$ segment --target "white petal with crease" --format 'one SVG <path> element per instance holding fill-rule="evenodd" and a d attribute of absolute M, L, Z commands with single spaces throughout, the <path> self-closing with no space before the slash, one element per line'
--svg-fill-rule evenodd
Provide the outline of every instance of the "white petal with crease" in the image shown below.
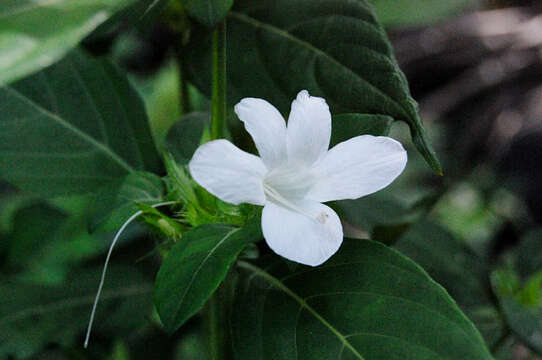
<path fill-rule="evenodd" d="M 377 137 L 369 135 L 364 135 L 350 139 L 335 146 L 326 155 L 313 169 L 317 175 L 318 180 L 308 193 L 306 198 L 320 202 L 347 199 L 356 199 L 375 192 L 389 185 L 403 170 L 407 161 L 407 153 L 399 142 L 388 137 Z"/>
<path fill-rule="evenodd" d="M 307 265 L 316 266 L 321 264 L 331 257 L 339 248 L 343 239 L 342 225 L 336 213 L 329 207 L 317 202 L 304 200 L 295 202 L 295 206 L 304 212 L 304 214 L 279 206 L 271 202 L 267 202 L 262 213 L 262 229 L 265 240 L 272 250 L 278 254 L 290 260 Z"/>
<path fill-rule="evenodd" d="M 269 169 L 276 167 L 281 163 L 286 160 L 286 123 L 279 111 L 272 105 L 263 99 L 251 98 L 243 98 L 234 108 L 235 113 L 244 124 L 247 131 L 252 137 L 263 161 Z"/>
<path fill-rule="evenodd" d="M 291 163 L 303 163 L 308 165 L 312 164 L 325 155 L 328 149 L 331 135 L 331 116 L 328 105 L 323 98 L 311 96 L 305 89 L 298 94 L 296 99 L 292 103 L 291 110 L 288 121 L 287 134 L 287 146 L 288 158 Z"/>
<path fill-rule="evenodd" d="M 212 194 L 224 201 L 232 204 L 249 203 L 257 205 L 264 205 L 265 199 L 263 188 L 263 179 L 267 170 L 261 159 L 238 148 L 227 140 L 220 139 L 212 141 L 204 144 L 197 149 L 189 164 L 189 170 L 194 180 Z"/>

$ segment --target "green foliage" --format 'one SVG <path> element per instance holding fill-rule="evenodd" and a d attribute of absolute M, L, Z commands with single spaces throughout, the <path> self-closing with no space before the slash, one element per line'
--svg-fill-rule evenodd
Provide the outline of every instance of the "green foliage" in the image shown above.
<path fill-rule="evenodd" d="M 393 122 L 393 118 L 381 115 L 361 114 L 342 114 L 333 116 L 332 131 L 332 135 L 330 143 L 330 147 L 347 140 L 351 138 L 353 134 L 361 135 L 366 134 L 376 136 L 388 136 Z"/>
<path fill-rule="evenodd" d="M 497 270 L 492 275 L 492 281 L 493 289 L 498 298 L 499 304 L 505 320 L 510 329 L 528 346 L 534 351 L 542 356 L 542 272 L 536 274 L 522 287 L 519 283 L 517 275 L 510 270 Z"/>
<path fill-rule="evenodd" d="M 79 43 L 83 38 L 120 10 L 131 4 L 135 0 L 89 0 L 81 1 L 59 0 L 55 1 L 7 0 L 0 5 L 0 85 L 20 79 L 56 62 Z"/>
<path fill-rule="evenodd" d="M 233 4 L 233 0 L 182 0 L 183 3 L 187 12 L 199 22 L 209 27 L 213 27 L 219 22 L 224 19 Z"/>
<path fill-rule="evenodd" d="M 417 25 L 435 22 L 438 20 L 445 19 L 450 16 L 454 15 L 463 10 L 476 7 L 476 1 L 462 0 L 448 0 L 446 1 L 436 0 L 370 0 L 374 7 L 376 13 L 383 24 L 387 26 L 400 26 Z"/>
<path fill-rule="evenodd" d="M 162 201 L 165 196 L 165 188 L 162 179 L 152 173 L 142 172 L 136 172 L 112 181 L 97 191 L 94 200 L 93 206 L 91 211 L 90 226 L 91 231 L 113 231 L 120 228 L 125 221 L 139 209 L 136 203 L 141 203 L 151 205 Z"/>
<path fill-rule="evenodd" d="M 88 320 L 89 310 L 92 304 L 98 283 L 101 268 L 72 271 L 64 284 L 52 286 L 39 285 L 19 282 L 3 279 L 0 283 L 0 293 L 10 295 L 0 297 L 0 330 L 3 335 L 0 339 L 0 357 L 6 358 L 10 355 L 18 359 L 29 358 L 47 344 L 56 343 L 65 346 L 73 345 L 80 340 L 79 334 L 85 329 Z M 119 331 L 130 331 L 148 321 L 146 317 L 149 313 L 152 305 L 149 294 L 153 286 L 134 269 L 129 267 L 110 268 L 110 280 L 106 283 L 96 321 L 98 331 L 115 335 Z"/>
<path fill-rule="evenodd" d="M 0 133 L 0 177 L 30 193 L 48 196 L 90 192 L 110 181 L 138 170 L 157 171 L 160 167 L 159 159 L 153 143 L 142 102 L 125 78 L 115 67 L 105 60 L 94 60 L 80 51 L 75 51 L 60 62 L 30 77 L 9 86 L 0 88 L 0 111 L 3 115 L 0 122 L 3 129 Z"/>
<path fill-rule="evenodd" d="M 409 123 L 413 140 L 417 148 L 435 171 L 441 172 L 441 167 L 430 145 L 417 110 L 417 105 L 410 95 L 407 82 L 394 57 L 392 49 L 385 32 L 366 1 L 322 0 L 308 2 L 300 0 L 282 0 L 270 2 L 238 1 L 228 16 L 228 69 L 228 99 L 233 104 L 245 97 L 255 97 L 264 98 L 286 113 L 292 100 L 300 89 L 307 88 L 311 94 L 325 97 L 333 113 L 361 113 L 386 115 Z M 210 94 L 210 39 L 195 35 L 186 55 L 187 74 L 203 93 Z"/>
<path fill-rule="evenodd" d="M 194 112 L 185 115 L 170 128 L 165 141 L 165 147 L 179 163 L 186 165 L 201 142 L 202 137 L 210 124 L 210 114 L 202 112 Z"/>
<path fill-rule="evenodd" d="M 475 327 L 461 312 L 449 295 L 417 265 L 398 253 L 376 242 L 352 239 L 345 241 L 338 254 L 318 268 L 299 267 L 292 272 L 282 261 L 275 261 L 262 268 L 246 263 L 240 264 L 244 271 L 233 316 L 233 334 L 237 358 L 242 359 L 349 359 L 492 359 Z"/>
<path fill-rule="evenodd" d="M 239 254 L 247 244 L 262 239 L 258 222 L 242 229 L 220 224 L 204 225 L 184 234 L 182 238 L 172 248 L 161 267 L 156 279 L 154 297 L 155 304 L 164 326 L 169 333 L 174 332 L 193 315 L 201 309 L 205 302 L 213 293 L 225 277 L 229 268 Z"/>

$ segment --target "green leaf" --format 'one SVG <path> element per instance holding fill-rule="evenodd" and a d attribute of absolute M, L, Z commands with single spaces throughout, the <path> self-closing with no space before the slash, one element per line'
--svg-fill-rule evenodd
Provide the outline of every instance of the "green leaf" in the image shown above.
<path fill-rule="evenodd" d="M 66 53 L 77 45 L 81 40 L 118 11 L 133 3 L 133 0 L 90 0 L 80 1 L 64 0 L 46 1 L 24 0 L 4 0 L 0 6 L 0 85 L 20 79 L 47 66 L 52 64 L 62 58 Z"/>
<path fill-rule="evenodd" d="M 493 290 L 498 299 L 500 307 L 506 323 L 512 331 L 521 341 L 538 354 L 542 356 L 542 301 L 539 300 L 542 298 L 542 291 L 540 287 L 540 277 L 542 273 L 540 273 L 537 280 L 538 284 L 538 303 L 532 304 L 526 304 L 522 303 L 522 293 L 512 293 L 507 290 L 515 288 L 517 279 L 513 273 L 507 275 L 508 271 L 497 270 L 493 272 L 491 277 Z"/>
<path fill-rule="evenodd" d="M 275 105 L 284 115 L 289 110 L 291 102 L 301 89 L 308 89 L 311 94 L 324 97 L 330 106 L 332 114 L 351 113 L 382 114 L 405 121 L 409 124 L 414 143 L 432 168 L 440 174 L 441 168 L 427 137 L 420 118 L 416 102 L 411 97 L 406 79 L 397 64 L 388 38 L 367 1 L 330 0 L 280 0 L 269 2 L 256 2 L 248 0 L 238 0 L 228 16 L 228 95 L 230 103 L 235 103 L 245 97 L 263 98 Z M 211 51 L 209 34 L 198 32 L 193 36 L 191 44 L 184 55 L 187 74 L 200 90 L 208 95 L 211 89 L 210 60 Z"/>
<path fill-rule="evenodd" d="M 9 242 L 9 246 L 5 265 L 15 268 L 34 263 L 37 257 L 42 253 L 43 249 L 52 239 L 52 235 L 66 219 L 67 215 L 58 209 L 51 206 L 43 202 L 36 203 L 20 209 L 14 214 L 12 224 L 12 230 L 7 238 L 3 240 Z"/>
<path fill-rule="evenodd" d="M 205 130 L 210 125 L 210 114 L 205 112 L 195 112 L 182 116 L 170 129 L 167 135 L 165 143 L 165 147 L 179 163 L 187 165 L 193 154 L 200 144 L 203 135 Z"/>
<path fill-rule="evenodd" d="M 489 347 L 496 343 L 504 330 L 502 320 L 491 298 L 486 284 L 488 271 L 488 266 L 484 259 L 479 256 L 462 241 L 436 222 L 426 219 L 422 219 L 411 226 L 399 239 L 393 246 L 425 269 L 432 278 L 444 287 L 481 332 Z"/>
<path fill-rule="evenodd" d="M 407 258 L 379 243 L 366 240 L 346 239 L 337 255 L 321 266 L 313 268 L 299 266 L 293 272 L 281 261 L 274 261 L 263 268 L 244 262 L 239 263 L 245 275 L 241 281 L 232 321 L 232 331 L 237 359 L 272 360 L 293 359 L 363 359 L 367 360 L 424 359 L 492 359 L 480 335 L 473 325 L 461 312 L 451 297 L 418 266 Z"/>
<path fill-rule="evenodd" d="M 64 346 L 70 346 L 81 340 L 80 336 L 86 327 L 102 269 L 100 267 L 72 272 L 64 284 L 57 286 L 47 286 L 2 280 L 0 284 L 0 293 L 10 295 L 0 297 L 0 330 L 2 334 L 0 338 L 0 358 L 7 358 L 11 355 L 18 359 L 28 358 L 47 344 L 60 344 Z M 128 331 L 133 332 L 137 327 L 147 323 L 152 309 L 151 292 L 153 287 L 148 280 L 131 267 L 112 267 L 109 271 L 96 316 L 95 327 L 95 334 L 113 335 L 118 336 Z"/>
<path fill-rule="evenodd" d="M 457 302 L 463 307 L 479 306 L 490 303 L 489 295 L 486 290 L 484 282 L 487 276 L 487 263 L 451 233 L 436 222 L 424 219 L 413 225 L 397 242 L 394 247 L 417 263 L 427 271 L 429 275 L 446 288 Z"/>
<path fill-rule="evenodd" d="M 330 147 L 356 136 L 366 134 L 376 136 L 387 136 L 391 128 L 393 122 L 393 118 L 383 115 L 361 114 L 343 114 L 333 116 L 332 133 Z"/>
<path fill-rule="evenodd" d="M 0 120 L 0 177 L 30 193 L 49 196 L 88 192 L 100 187 L 110 181 L 138 170 L 160 171 L 160 161 L 153 142 L 142 102 L 125 77 L 111 64 L 105 60 L 95 60 L 76 50 L 62 61 L 28 78 L 9 86 L 0 87 L 0 111 L 3 115 Z"/>
<path fill-rule="evenodd" d="M 119 179 L 113 181 L 102 188 L 96 193 L 92 210 L 91 209 L 90 227 L 91 231 L 113 231 L 119 229 L 126 220 L 139 210 L 137 203 L 142 203 L 150 205 L 157 203 L 163 200 L 165 192 L 164 184 L 161 178 L 151 173 L 143 172 L 136 172 Z"/>
<path fill-rule="evenodd" d="M 233 0 L 182 0 L 183 3 L 187 12 L 199 22 L 209 27 L 214 27 L 219 22 L 224 19 L 233 4 Z"/>
<path fill-rule="evenodd" d="M 225 277 L 229 268 L 239 254 L 247 244 L 261 239 L 260 225 L 255 223 L 243 228 L 236 228 L 221 224 L 204 225 L 184 234 L 182 239 L 176 243 L 167 256 L 159 271 L 156 279 L 154 297 L 156 307 L 166 330 L 171 333 L 178 329 L 183 323 L 201 309 L 205 302 L 213 293 Z"/>

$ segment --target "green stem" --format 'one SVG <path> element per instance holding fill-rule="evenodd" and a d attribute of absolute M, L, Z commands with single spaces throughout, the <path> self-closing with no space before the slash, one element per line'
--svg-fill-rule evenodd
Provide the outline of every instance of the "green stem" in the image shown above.
<path fill-rule="evenodd" d="M 208 305 L 207 315 L 208 317 L 208 340 L 210 356 L 210 359 L 215 360 L 220 359 L 221 351 L 220 338 L 220 329 L 218 315 L 218 305 L 219 300 L 215 295 L 210 298 Z"/>
<path fill-rule="evenodd" d="M 211 139 L 225 138 L 227 134 L 227 126 L 226 121 L 227 117 L 226 94 L 226 19 L 215 28 L 212 38 L 212 98 L 211 121 Z"/>
<path fill-rule="evenodd" d="M 190 103 L 188 89 L 188 83 L 185 78 L 185 75 L 183 65 L 183 60 L 181 46 L 179 40 L 179 44 L 175 48 L 175 58 L 177 67 L 178 75 L 178 83 L 179 105 L 179 111 L 181 116 L 191 111 L 190 107 Z"/>
<path fill-rule="evenodd" d="M 228 311 L 226 293 L 224 282 L 217 290 L 209 300 L 206 307 L 205 317 L 206 323 L 208 349 L 209 351 L 209 359 L 214 360 L 226 360 L 231 359 L 231 350 L 229 344 L 230 340 L 228 336 L 229 332 L 228 323 Z"/>

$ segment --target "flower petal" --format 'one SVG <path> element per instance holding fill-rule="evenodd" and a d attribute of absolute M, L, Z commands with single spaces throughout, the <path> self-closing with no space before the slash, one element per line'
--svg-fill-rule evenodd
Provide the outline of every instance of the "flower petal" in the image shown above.
<path fill-rule="evenodd" d="M 287 134 L 287 146 L 288 158 L 291 163 L 298 163 L 311 165 L 325 155 L 329 147 L 331 132 L 331 116 L 328 105 L 323 98 L 310 96 L 306 90 L 302 90 L 297 97 L 292 103 L 291 110 L 288 121 Z"/>
<path fill-rule="evenodd" d="M 327 154 L 313 169 L 318 179 L 307 195 L 307 199 L 323 202 L 335 200 L 356 199 L 375 192 L 389 185 L 403 170 L 407 161 L 407 154 L 400 142 L 388 137 L 377 137 L 369 135 L 362 135 L 338 144 L 330 150 Z"/>
<path fill-rule="evenodd" d="M 296 207 L 302 210 L 304 214 L 285 208 L 269 201 L 264 207 L 262 215 L 262 231 L 268 245 L 276 253 L 290 260 L 307 265 L 316 266 L 321 264 L 331 257 L 339 248 L 343 239 L 342 225 L 338 216 L 332 209 L 325 205 L 312 201 L 303 200 L 295 203 Z"/>
<path fill-rule="evenodd" d="M 234 107 L 234 111 L 245 125 L 245 129 L 249 132 L 253 139 L 260 155 L 265 165 L 270 169 L 276 167 L 286 159 L 286 123 L 279 111 L 272 105 L 263 99 L 251 98 L 244 98 Z"/>
<path fill-rule="evenodd" d="M 257 205 L 265 205 L 265 195 L 263 189 L 263 178 L 267 170 L 260 158 L 239 149 L 229 141 L 221 139 L 208 142 L 200 146 L 194 154 L 188 166 L 191 174 L 195 181 L 212 194 L 224 201 L 232 204 L 249 203 Z"/>

